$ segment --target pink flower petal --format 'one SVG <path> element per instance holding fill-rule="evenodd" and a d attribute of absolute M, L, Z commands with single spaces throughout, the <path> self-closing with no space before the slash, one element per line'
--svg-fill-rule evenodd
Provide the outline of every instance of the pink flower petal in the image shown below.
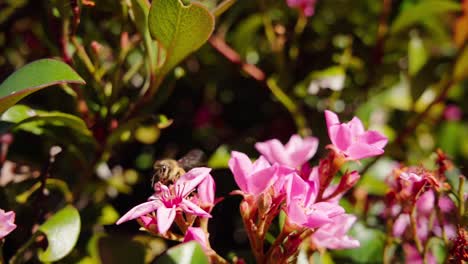
<path fill-rule="evenodd" d="M 180 206 L 184 211 L 197 216 L 206 217 L 210 218 L 212 216 L 194 203 L 186 199 L 183 199 Z"/>
<path fill-rule="evenodd" d="M 157 201 L 150 201 L 138 205 L 134 207 L 118 220 L 116 223 L 118 225 L 124 222 L 138 218 L 156 210 L 161 207 L 161 204 Z"/>
<path fill-rule="evenodd" d="M 276 174 L 275 173 L 277 169 L 276 165 L 256 172 L 249 177 L 248 182 L 249 180 L 248 185 L 247 192 L 254 195 L 258 195 L 264 191 L 274 183 L 277 178 Z"/>
<path fill-rule="evenodd" d="M 157 210 L 157 217 L 158 229 L 159 233 L 164 234 L 167 232 L 167 231 L 171 226 L 174 220 L 176 215 L 176 211 L 175 206 L 171 208 L 161 207 Z"/>
<path fill-rule="evenodd" d="M 16 229 L 16 224 L 14 223 L 15 219 L 15 212 L 13 211 L 5 212 L 4 210 L 0 209 L 0 239 L 2 239 L 10 233 L 15 229 Z"/>
<path fill-rule="evenodd" d="M 374 146 L 359 142 L 354 144 L 349 147 L 346 154 L 348 155 L 350 159 L 357 160 L 369 157 L 380 155 L 384 153 L 385 152 L 381 149 L 374 147 Z"/>
<path fill-rule="evenodd" d="M 187 230 L 186 234 L 185 234 L 183 242 L 195 241 L 199 243 L 205 251 L 206 250 L 210 247 L 209 246 L 207 236 L 207 235 L 201 228 L 195 227 L 189 227 Z"/>
<path fill-rule="evenodd" d="M 209 174 L 198 186 L 197 191 L 198 197 L 203 204 L 208 204 L 212 205 L 214 204 L 215 194 L 215 183 L 213 177 Z"/>
<path fill-rule="evenodd" d="M 175 184 L 176 185 L 180 186 L 183 190 L 181 196 L 184 197 L 194 190 L 194 188 L 198 186 L 209 174 L 211 170 L 210 168 L 200 167 L 196 168 L 194 168 L 189 171 L 180 177 Z"/>
<path fill-rule="evenodd" d="M 252 164 L 249 158 L 243 153 L 235 151 L 232 151 L 231 156 L 231 157 L 228 163 L 229 167 L 233 174 L 235 180 L 237 184 L 242 191 L 247 192 L 248 181 L 248 177 L 250 174 L 252 170 Z"/>

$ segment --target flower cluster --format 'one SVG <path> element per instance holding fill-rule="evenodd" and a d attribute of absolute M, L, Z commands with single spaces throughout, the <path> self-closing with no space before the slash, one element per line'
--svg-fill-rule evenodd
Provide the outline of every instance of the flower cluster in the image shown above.
<path fill-rule="evenodd" d="M 438 169 L 434 171 L 428 170 L 423 167 L 408 167 L 402 166 L 395 169 L 388 181 L 390 189 L 386 196 L 386 205 L 387 211 L 385 217 L 391 220 L 390 236 L 394 237 L 402 241 L 406 260 L 412 263 L 437 263 L 429 243 L 431 239 L 438 239 L 448 245 L 450 241 L 455 239 L 458 233 L 463 231 L 458 230 L 455 224 L 449 220 L 458 219 L 456 205 L 449 196 L 450 191 L 450 186 L 447 182 L 445 174 L 448 168 L 449 162 L 441 151 L 438 151 Z"/>
<path fill-rule="evenodd" d="M 360 242 L 345 235 L 357 218 L 352 215 L 345 214 L 345 210 L 338 204 L 339 198 L 356 183 L 360 176 L 356 171 L 342 173 L 339 183 L 335 185 L 331 184 L 332 180 L 339 172 L 345 162 L 353 161 L 382 154 L 387 141 L 386 137 L 375 131 L 365 131 L 361 122 L 358 118 L 354 118 L 348 123 L 340 123 L 337 116 L 333 112 L 327 111 L 326 116 L 328 130 L 332 145 L 328 146 L 329 153 L 326 157 L 320 160 L 318 166 L 310 167 L 308 161 L 315 155 L 318 145 L 318 140 L 313 137 L 302 138 L 294 134 L 284 146 L 276 139 L 260 142 L 254 145 L 261 155 L 253 164 L 245 154 L 233 151 L 229 162 L 229 166 L 240 189 L 232 193 L 242 195 L 244 199 L 241 203 L 240 210 L 248 237 L 258 263 L 269 263 L 275 261 L 286 262 L 297 253 L 298 247 L 305 241 L 309 241 L 311 247 L 336 249 L 358 247 Z M 266 250 L 264 243 L 265 236 L 274 220 L 282 212 L 286 217 L 285 222 L 273 245 Z"/>
<path fill-rule="evenodd" d="M 313 137 L 302 137 L 294 134 L 285 145 L 276 139 L 256 143 L 255 147 L 262 155 L 253 162 L 244 153 L 233 151 L 228 165 L 239 188 L 231 193 L 243 196 L 240 206 L 240 213 L 255 257 L 258 263 L 286 262 L 296 255 L 301 244 L 306 241 L 311 248 L 322 248 L 337 249 L 358 247 L 360 242 L 346 235 L 348 231 L 356 220 L 355 216 L 349 214 L 338 204 L 340 197 L 356 183 L 360 177 L 356 171 L 341 171 L 344 163 L 382 154 L 387 139 L 376 131 L 365 131 L 361 121 L 355 117 L 348 123 L 340 123 L 335 113 L 327 111 L 325 114 L 330 138 L 332 143 L 328 148 L 328 155 L 320 160 L 317 166 L 311 167 L 308 162 L 315 156 L 318 146 L 318 139 Z M 213 260 L 219 258 L 210 246 L 207 224 L 212 209 L 215 204 L 215 184 L 208 168 L 195 168 L 183 175 L 172 184 L 168 185 L 159 182 L 154 185 L 155 192 L 147 201 L 133 208 L 118 220 L 116 224 L 135 219 L 148 231 L 166 238 L 181 241 L 198 241 Z M 285 217 L 275 241 L 271 246 L 267 247 L 264 243 L 271 226 L 281 213 Z M 331 184 L 333 178 L 338 175 L 342 176 L 337 184 Z M 174 222 L 179 230 L 172 227 Z"/>

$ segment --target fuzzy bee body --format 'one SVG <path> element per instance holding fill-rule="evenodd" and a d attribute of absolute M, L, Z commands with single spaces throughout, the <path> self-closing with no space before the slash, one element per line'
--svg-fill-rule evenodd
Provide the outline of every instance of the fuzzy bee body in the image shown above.
<path fill-rule="evenodd" d="M 188 152 L 185 156 L 178 160 L 170 159 L 165 159 L 159 160 L 154 163 L 154 170 L 155 172 L 152 178 L 152 186 L 154 186 L 154 183 L 158 181 L 165 185 L 174 183 L 176 181 L 188 170 L 201 164 L 201 162 L 204 156 L 203 151 L 196 149 Z"/>

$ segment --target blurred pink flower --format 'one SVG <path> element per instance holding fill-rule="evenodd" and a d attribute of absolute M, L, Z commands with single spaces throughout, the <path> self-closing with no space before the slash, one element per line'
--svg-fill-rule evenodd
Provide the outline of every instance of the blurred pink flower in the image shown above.
<path fill-rule="evenodd" d="M 256 149 L 272 164 L 276 163 L 298 169 L 311 158 L 315 155 L 318 145 L 318 139 L 314 137 L 307 137 L 303 139 L 298 135 L 293 135 L 288 142 L 284 146 L 278 139 L 273 139 L 263 142 L 259 142 L 255 144 Z"/>
<path fill-rule="evenodd" d="M 172 185 L 168 186 L 158 183 L 158 192 L 151 197 L 148 202 L 143 203 L 133 208 L 118 220 L 117 224 L 138 218 L 154 211 L 157 211 L 157 224 L 159 233 L 164 234 L 171 226 L 175 218 L 177 211 L 183 211 L 195 215 L 205 217 L 210 217 L 210 214 L 203 210 L 197 205 L 186 198 L 205 178 L 209 176 L 211 169 L 207 168 L 194 168 L 182 176 Z"/>
<path fill-rule="evenodd" d="M 338 116 L 329 110 L 325 111 L 325 116 L 328 129 L 328 134 L 335 149 L 345 155 L 345 157 L 351 160 L 357 160 L 369 157 L 380 155 L 384 153 L 383 149 L 387 143 L 387 138 L 378 132 L 373 130 L 365 131 L 362 123 L 356 116 L 349 123 L 340 123 Z"/>
<path fill-rule="evenodd" d="M 421 264 L 425 263 L 423 258 L 415 247 L 409 244 L 405 244 L 404 243 L 403 248 L 405 255 L 405 259 L 406 263 L 417 264 Z M 433 254 L 429 251 L 427 254 L 427 264 L 436 264 L 437 262 Z"/>
<path fill-rule="evenodd" d="M 355 248 L 361 246 L 359 241 L 348 236 L 346 234 L 349 230 L 356 220 L 355 216 L 348 214 L 343 214 L 333 218 L 333 222 L 326 224 L 318 229 L 311 237 L 313 243 L 319 247 L 323 248 L 336 249 Z"/>
<path fill-rule="evenodd" d="M 256 196 L 260 194 L 272 185 L 276 181 L 277 177 L 276 172 L 279 166 L 275 165 L 271 166 L 265 158 L 261 155 L 253 164 L 248 156 L 241 152 L 233 151 L 230 159 L 228 163 L 230 169 L 234 176 L 236 182 L 243 194 L 248 194 Z"/>
<path fill-rule="evenodd" d="M 460 108 L 458 106 L 451 104 L 446 106 L 443 114 L 445 119 L 448 120 L 454 121 L 458 121 L 460 120 L 462 116 L 462 112 Z"/>
<path fill-rule="evenodd" d="M 8 235 L 10 233 L 16 228 L 15 221 L 15 212 L 13 211 L 6 212 L 2 209 L 0 209 L 0 239 L 2 239 Z"/>
<path fill-rule="evenodd" d="M 186 234 L 185 234 L 183 242 L 195 241 L 199 243 L 205 251 L 208 250 L 209 250 L 209 245 L 207 237 L 207 235 L 201 228 L 197 227 L 189 227 L 187 230 Z"/>
<path fill-rule="evenodd" d="M 315 8 L 316 0 L 287 0 L 287 3 L 289 7 L 293 8 L 297 8 L 301 10 L 304 14 L 306 16 L 311 16 L 314 14 L 315 10 Z"/>
<path fill-rule="evenodd" d="M 305 227 L 312 228 L 320 227 L 328 223 L 334 222 L 332 218 L 344 213 L 344 209 L 335 203 L 325 202 L 321 202 L 315 203 L 317 192 L 315 184 L 306 182 L 296 174 L 293 174 L 288 180 L 285 185 L 286 191 L 286 213 L 289 221 L 294 224 Z"/>

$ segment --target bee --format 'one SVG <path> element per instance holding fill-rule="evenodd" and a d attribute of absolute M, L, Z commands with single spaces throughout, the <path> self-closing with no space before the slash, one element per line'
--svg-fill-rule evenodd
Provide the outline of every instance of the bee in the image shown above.
<path fill-rule="evenodd" d="M 178 160 L 170 159 L 165 159 L 159 160 L 154 163 L 154 174 L 151 181 L 152 187 L 158 181 L 165 185 L 174 183 L 176 181 L 188 170 L 197 166 L 201 165 L 204 158 L 204 152 L 198 149 L 195 149 L 188 152 L 188 153 Z"/>

